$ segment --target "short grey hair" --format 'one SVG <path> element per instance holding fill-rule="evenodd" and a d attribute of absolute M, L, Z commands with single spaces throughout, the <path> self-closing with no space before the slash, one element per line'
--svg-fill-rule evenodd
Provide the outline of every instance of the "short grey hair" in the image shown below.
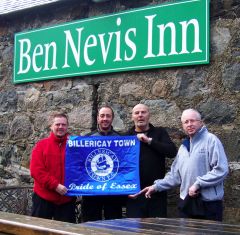
<path fill-rule="evenodd" d="M 181 119 L 182 121 L 182 118 L 183 114 L 188 112 L 192 112 L 196 113 L 198 119 L 201 120 L 202 120 L 201 114 L 199 113 L 200 112 L 195 109 L 191 108 L 188 109 L 186 109 L 182 112 Z"/>

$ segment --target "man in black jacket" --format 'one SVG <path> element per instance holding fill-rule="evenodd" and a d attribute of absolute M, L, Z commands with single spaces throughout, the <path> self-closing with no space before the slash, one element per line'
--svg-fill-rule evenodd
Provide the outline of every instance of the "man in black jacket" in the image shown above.
<path fill-rule="evenodd" d="M 125 197 L 121 196 L 117 196 L 83 196 L 82 204 L 81 208 L 82 212 L 82 218 L 83 222 L 100 220 L 105 219 L 115 219 L 122 218 L 122 204 Z M 120 134 L 113 129 L 112 124 L 114 116 L 114 112 L 110 106 L 103 106 L 98 110 L 97 121 L 98 126 L 96 130 L 89 134 L 91 136 L 117 136 Z"/>
<path fill-rule="evenodd" d="M 147 186 L 152 184 L 156 178 L 163 178 L 165 175 L 165 157 L 174 158 L 177 152 L 175 144 L 171 140 L 166 130 L 162 127 L 154 127 L 150 122 L 149 124 L 150 115 L 148 106 L 142 104 L 138 104 L 133 108 L 132 113 L 132 119 L 134 123 L 134 127 L 128 131 L 127 135 L 136 135 L 141 142 L 140 147 L 140 178 L 141 190 Z M 167 193 L 165 192 L 155 193 L 151 198 L 146 199 L 143 194 L 135 199 L 128 198 L 127 203 L 127 217 L 141 218 L 148 217 L 167 217 Z"/>

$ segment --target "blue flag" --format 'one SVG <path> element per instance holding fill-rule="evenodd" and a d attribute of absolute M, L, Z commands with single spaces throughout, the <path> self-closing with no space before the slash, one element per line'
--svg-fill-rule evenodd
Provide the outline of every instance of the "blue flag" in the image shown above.
<path fill-rule="evenodd" d="M 68 189 L 67 195 L 71 196 L 78 195 L 127 195 L 136 193 L 140 191 L 139 170 L 139 159 L 140 143 L 136 136 L 70 136 L 66 147 L 65 170 L 65 185 Z"/>

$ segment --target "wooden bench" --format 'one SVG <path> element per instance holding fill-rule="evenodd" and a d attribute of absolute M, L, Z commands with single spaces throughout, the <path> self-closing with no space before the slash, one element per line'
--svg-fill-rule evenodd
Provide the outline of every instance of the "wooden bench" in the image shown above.
<path fill-rule="evenodd" d="M 227 224 L 210 221 L 199 220 L 183 219 L 153 218 L 145 218 L 141 219 L 130 218 L 111 220 L 107 220 L 83 223 L 79 224 L 73 224 L 37 218 L 21 215 L 3 212 L 0 212 L 0 233 L 3 234 L 30 235 L 38 235 L 42 234 L 53 235 L 64 235 L 89 234 L 104 235 L 108 234 L 121 235 L 146 234 L 158 234 L 171 235 L 175 234 L 190 235 L 227 235 L 240 234 L 240 225 Z"/>

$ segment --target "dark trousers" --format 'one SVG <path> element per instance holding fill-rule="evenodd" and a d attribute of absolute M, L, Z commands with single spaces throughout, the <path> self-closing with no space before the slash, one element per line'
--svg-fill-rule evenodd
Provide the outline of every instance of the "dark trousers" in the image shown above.
<path fill-rule="evenodd" d="M 166 192 L 160 192 L 162 193 L 157 193 L 153 194 L 151 198 L 145 198 L 144 194 L 139 196 L 139 197 L 135 199 L 130 199 L 130 197 L 127 201 L 126 207 L 126 211 L 127 217 L 132 218 L 139 218 L 160 217 L 167 217 L 167 196 Z"/>
<path fill-rule="evenodd" d="M 75 200 L 71 201 L 71 202 L 60 205 L 57 205 L 41 198 L 35 193 L 33 193 L 32 200 L 33 203 L 32 208 L 32 216 L 35 217 L 43 218 L 48 219 L 52 219 L 60 221 L 74 223 L 76 222 L 75 211 Z"/>
<path fill-rule="evenodd" d="M 105 219 L 115 219 L 122 218 L 122 206 L 124 198 L 124 196 L 83 196 L 82 201 L 81 208 L 82 216 L 82 220 L 83 222 L 100 220 Z"/>
<path fill-rule="evenodd" d="M 201 218 L 192 216 L 190 216 L 182 211 L 181 210 L 181 205 L 183 202 L 182 198 L 181 200 L 180 198 L 178 207 L 179 211 L 179 217 L 182 218 L 188 218 L 199 219 L 203 219 L 217 221 L 222 221 L 223 215 L 223 204 L 221 200 L 213 201 L 203 201 L 203 206 L 204 216 L 201 216 Z"/>

